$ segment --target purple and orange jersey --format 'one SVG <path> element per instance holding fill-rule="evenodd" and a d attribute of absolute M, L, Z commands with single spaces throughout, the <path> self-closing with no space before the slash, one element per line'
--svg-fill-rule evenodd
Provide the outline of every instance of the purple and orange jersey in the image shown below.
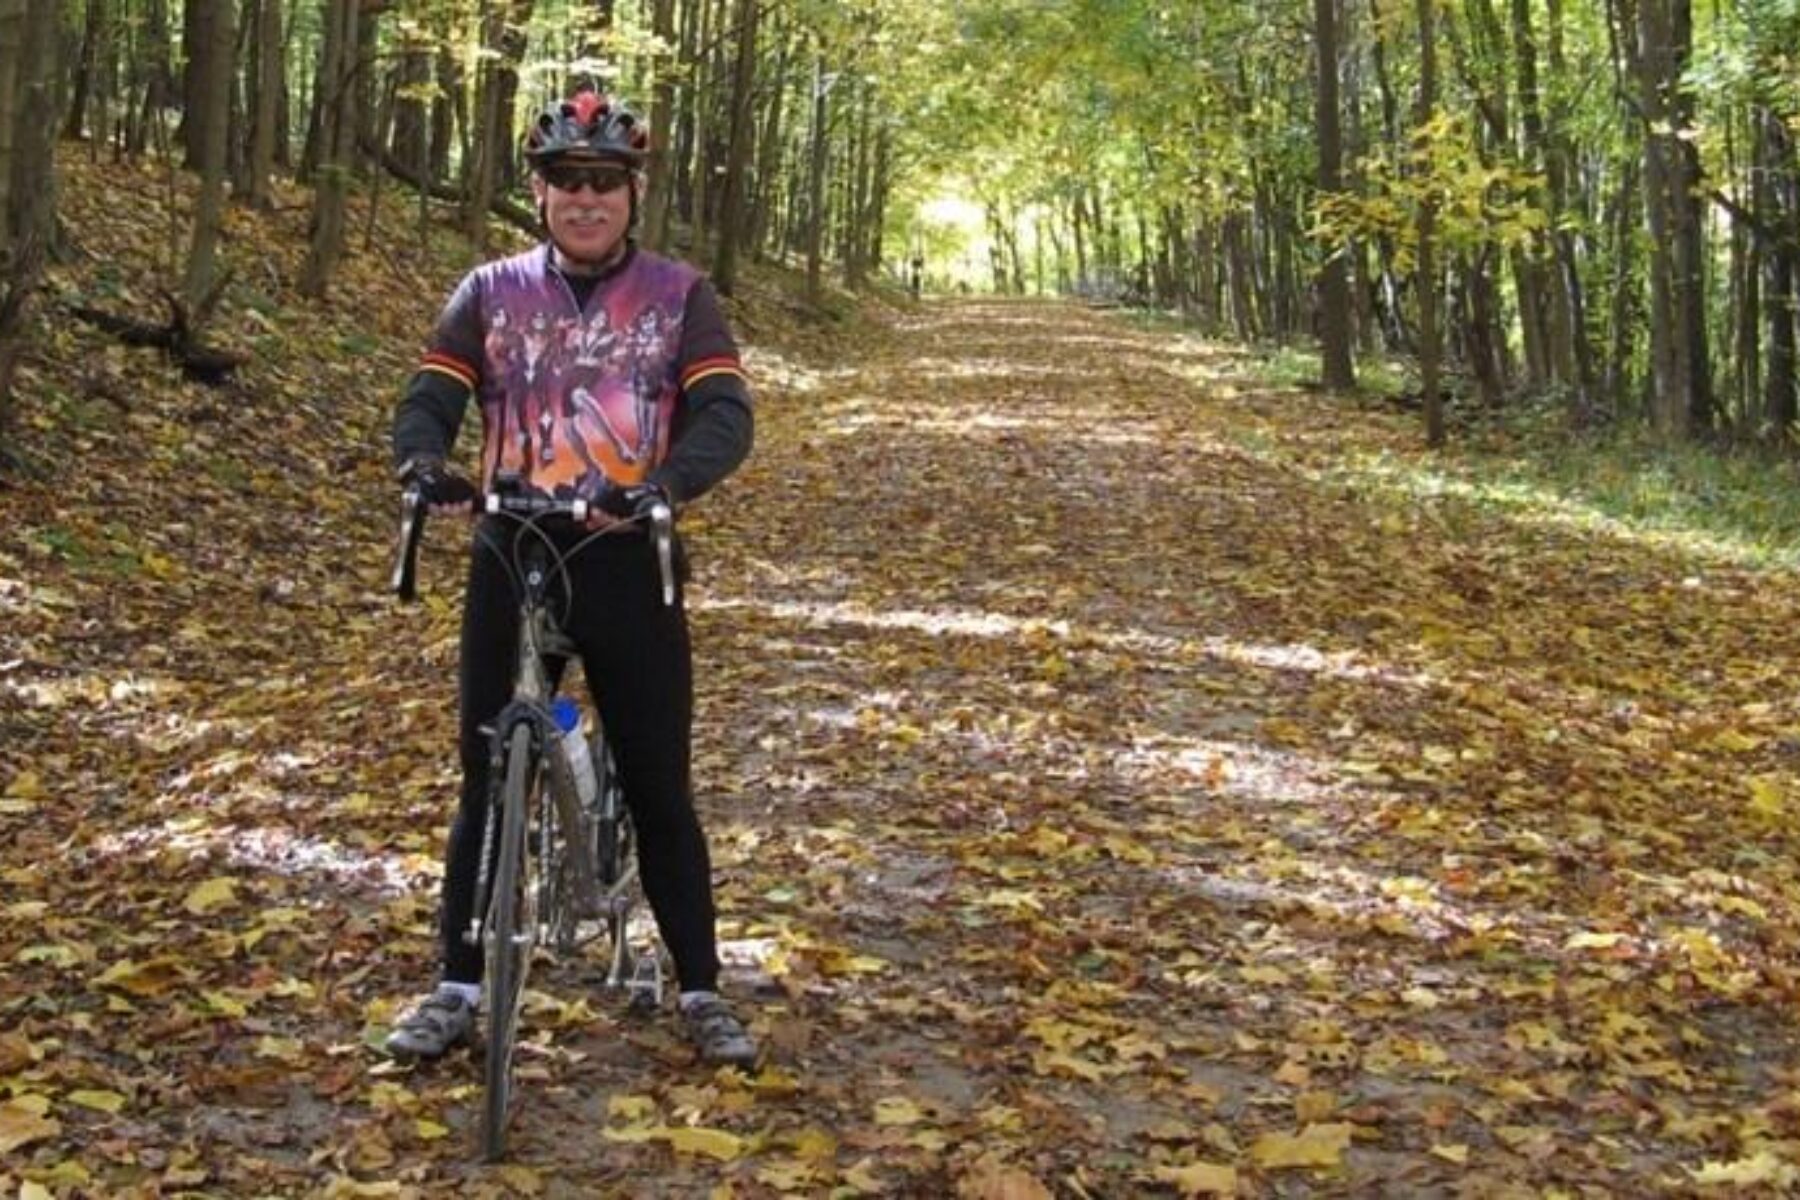
<path fill-rule="evenodd" d="M 476 395 L 483 417 L 483 483 L 502 469 L 523 473 L 529 489 L 548 495 L 594 497 L 609 484 L 637 484 L 664 459 L 680 398 L 707 379 L 744 376 L 740 358 L 711 291 L 693 267 L 637 250 L 621 269 L 601 281 L 582 306 L 565 280 L 551 268 L 547 245 L 478 268 L 465 278 L 443 313 L 419 369 L 459 382 Z"/>

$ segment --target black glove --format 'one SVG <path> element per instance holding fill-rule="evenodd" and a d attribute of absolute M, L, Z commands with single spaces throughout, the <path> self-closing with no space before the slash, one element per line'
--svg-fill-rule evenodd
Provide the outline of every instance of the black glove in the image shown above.
<path fill-rule="evenodd" d="M 466 478 L 450 470 L 442 460 L 434 458 L 414 458 L 404 464 L 400 471 L 401 482 L 406 487 L 417 491 L 423 501 L 432 506 L 450 506 L 479 503 L 480 495 L 478 489 Z"/>
<path fill-rule="evenodd" d="M 596 507 L 607 514 L 620 519 L 644 518 L 648 516 L 652 508 L 658 504 L 673 507 L 668 491 L 661 485 L 651 481 L 622 487 L 611 485 L 596 500 Z"/>

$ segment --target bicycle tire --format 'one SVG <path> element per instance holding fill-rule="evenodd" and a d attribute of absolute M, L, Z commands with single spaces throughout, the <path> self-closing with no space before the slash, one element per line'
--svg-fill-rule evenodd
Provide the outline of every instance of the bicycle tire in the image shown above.
<path fill-rule="evenodd" d="M 529 914 L 521 913 L 531 885 L 525 877 L 529 788 L 534 768 L 530 727 L 522 723 L 513 730 L 507 755 L 505 779 L 500 796 L 501 824 L 485 941 L 484 999 L 488 1022 L 485 1056 L 482 1149 L 484 1160 L 494 1163 L 504 1157 L 511 1103 L 513 1055 L 517 1040 L 520 1003 L 529 956 Z"/>
<path fill-rule="evenodd" d="M 625 805 L 622 784 L 610 751 L 604 748 L 596 760 L 597 787 L 599 815 L 596 821 L 596 859 L 599 879 L 603 887 L 610 888 L 623 878 L 629 866 L 628 858 L 632 851 L 629 812 Z"/>

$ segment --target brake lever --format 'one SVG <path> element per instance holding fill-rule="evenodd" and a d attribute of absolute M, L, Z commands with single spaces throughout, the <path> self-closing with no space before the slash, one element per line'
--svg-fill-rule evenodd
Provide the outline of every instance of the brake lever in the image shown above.
<path fill-rule="evenodd" d="M 673 511 L 667 503 L 657 502 L 650 508 L 650 522 L 655 545 L 662 587 L 662 599 L 665 607 L 672 607 L 675 601 L 675 577 L 673 561 Z"/>

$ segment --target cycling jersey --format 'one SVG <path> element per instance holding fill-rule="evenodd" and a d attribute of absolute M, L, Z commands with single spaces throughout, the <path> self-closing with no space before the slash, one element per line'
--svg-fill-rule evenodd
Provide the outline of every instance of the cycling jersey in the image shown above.
<path fill-rule="evenodd" d="M 678 501 L 694 498 L 736 467 L 750 448 L 750 399 L 740 357 L 709 283 L 692 267 L 631 247 L 619 263 L 596 276 L 568 277 L 554 266 L 549 243 L 470 271 L 445 307 L 395 421 L 396 458 L 448 455 L 470 395 L 479 401 L 483 421 L 482 484 L 501 470 L 520 472 L 528 490 L 548 496 L 595 498 L 609 486 L 657 481 Z"/>

